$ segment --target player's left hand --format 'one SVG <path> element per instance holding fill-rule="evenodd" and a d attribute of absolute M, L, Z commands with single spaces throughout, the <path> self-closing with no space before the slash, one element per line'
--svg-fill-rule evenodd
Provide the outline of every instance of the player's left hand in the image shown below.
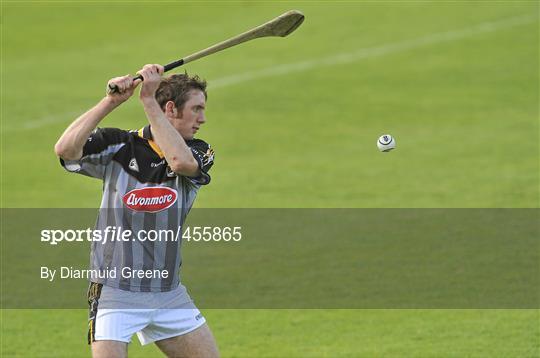
<path fill-rule="evenodd" d="M 161 77 L 164 72 L 164 67 L 158 64 L 147 64 L 141 70 L 136 73 L 139 74 L 143 77 L 144 81 L 141 88 L 140 95 L 140 99 L 155 98 L 155 93 L 157 90 L 161 81 Z M 134 83 L 135 86 L 142 81 L 136 80 Z"/>

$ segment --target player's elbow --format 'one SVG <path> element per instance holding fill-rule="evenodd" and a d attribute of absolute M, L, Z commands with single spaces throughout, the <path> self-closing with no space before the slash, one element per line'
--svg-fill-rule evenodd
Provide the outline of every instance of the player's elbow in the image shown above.
<path fill-rule="evenodd" d="M 60 140 L 55 144 L 54 149 L 54 151 L 57 156 L 63 158 L 66 153 L 67 153 L 67 148 L 66 150 L 65 145 L 62 144 Z"/>
<path fill-rule="evenodd" d="M 169 166 L 173 172 L 182 175 L 186 176 L 190 176 L 195 175 L 198 171 L 199 167 L 197 162 L 194 157 L 187 160 L 181 160 L 178 158 L 172 158 L 170 162 L 169 161 Z"/>
<path fill-rule="evenodd" d="M 54 151 L 57 156 L 65 160 L 75 160 L 80 159 L 80 155 L 67 146 L 60 140 L 55 144 L 54 149 Z"/>

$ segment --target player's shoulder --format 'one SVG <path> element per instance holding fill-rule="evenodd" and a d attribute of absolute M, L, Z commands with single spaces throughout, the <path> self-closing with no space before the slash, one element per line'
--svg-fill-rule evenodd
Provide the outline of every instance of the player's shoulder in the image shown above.
<path fill-rule="evenodd" d="M 93 132 L 93 133 L 97 133 L 116 134 L 126 134 L 132 132 L 131 130 L 127 130 L 114 127 L 97 127 Z"/>
<path fill-rule="evenodd" d="M 210 144 L 204 140 L 195 138 L 188 140 L 186 140 L 186 144 L 191 147 L 210 147 Z"/>
<path fill-rule="evenodd" d="M 214 150 L 211 145 L 207 142 L 201 139 L 198 139 L 194 138 L 190 140 L 186 140 L 186 143 L 191 149 L 209 156 L 213 156 L 214 152 Z"/>
<path fill-rule="evenodd" d="M 108 127 L 98 127 L 92 132 L 91 136 L 97 137 L 101 137 L 109 142 L 123 142 L 129 139 L 132 134 L 130 130 L 126 130 L 118 128 Z"/>
<path fill-rule="evenodd" d="M 199 161 L 202 168 L 205 168 L 206 172 L 213 165 L 215 156 L 214 151 L 210 144 L 205 141 L 201 139 L 196 139 L 186 140 L 186 143 L 192 150 L 196 158 Z"/>

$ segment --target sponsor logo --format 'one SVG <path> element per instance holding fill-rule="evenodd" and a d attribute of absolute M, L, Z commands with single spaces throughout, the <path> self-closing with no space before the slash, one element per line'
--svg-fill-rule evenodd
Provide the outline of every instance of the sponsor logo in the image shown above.
<path fill-rule="evenodd" d="M 170 207 L 177 201 L 177 191 L 167 187 L 145 187 L 147 188 L 136 189 L 132 190 L 124 195 L 123 198 L 124 205 L 135 211 L 148 212 L 155 213 Z"/>
<path fill-rule="evenodd" d="M 152 162 L 151 164 L 151 168 L 152 167 L 154 168 L 164 164 L 165 162 L 165 160 L 163 160 L 161 161 L 156 163 Z"/>
<path fill-rule="evenodd" d="M 128 166 L 129 168 L 130 169 L 134 171 L 139 172 L 139 169 L 138 164 L 135 158 L 132 158 L 130 161 Z"/>

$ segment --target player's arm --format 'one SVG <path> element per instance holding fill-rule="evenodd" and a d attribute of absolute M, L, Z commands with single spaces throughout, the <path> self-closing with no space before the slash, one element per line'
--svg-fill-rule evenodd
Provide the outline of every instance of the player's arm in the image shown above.
<path fill-rule="evenodd" d="M 111 79 L 108 83 L 113 83 L 119 88 L 120 92 L 107 94 L 99 103 L 76 119 L 64 132 L 55 145 L 55 153 L 61 158 L 65 160 L 77 160 L 81 159 L 83 152 L 83 148 L 90 135 L 102 120 L 117 107 L 130 98 L 140 81 L 141 80 L 133 81 L 131 76 L 128 75 Z"/>
<path fill-rule="evenodd" d="M 159 65 L 145 65 L 142 70 L 136 73 L 143 75 L 144 80 L 140 94 L 140 98 L 152 129 L 152 134 L 157 144 L 163 152 L 166 160 L 172 171 L 180 175 L 191 177 L 197 177 L 200 172 L 199 165 L 192 152 L 182 137 L 169 121 L 161 108 L 155 98 L 155 93 L 159 86 L 163 72 L 163 67 Z"/>

